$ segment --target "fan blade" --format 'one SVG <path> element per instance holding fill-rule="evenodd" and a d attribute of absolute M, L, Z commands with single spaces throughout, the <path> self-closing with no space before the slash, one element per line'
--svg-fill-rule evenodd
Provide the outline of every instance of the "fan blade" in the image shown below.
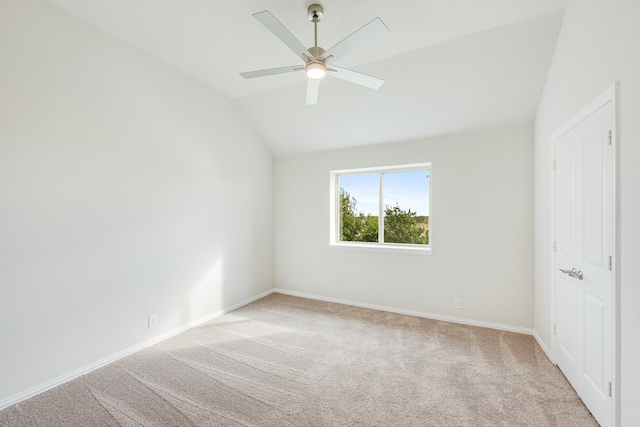
<path fill-rule="evenodd" d="M 269 11 L 267 10 L 251 15 L 260 22 L 293 51 L 301 59 L 306 62 L 307 58 L 311 58 L 312 56 L 306 48 L 288 31 L 284 25 L 277 20 Z"/>
<path fill-rule="evenodd" d="M 240 73 L 240 75 L 247 79 L 272 75 L 282 74 L 297 71 L 303 70 L 304 68 L 300 66 L 288 66 L 282 67 L 269 69 L 257 70 L 258 71 L 244 72 Z"/>
<path fill-rule="evenodd" d="M 319 89 L 320 84 L 320 80 L 316 79 L 310 79 L 309 77 L 307 85 L 306 101 L 306 105 L 310 105 L 317 104 Z"/>
<path fill-rule="evenodd" d="M 337 67 L 333 65 L 328 70 L 327 76 L 338 78 L 347 81 L 361 85 L 376 90 L 380 88 L 385 82 L 384 80 L 361 73 L 348 69 Z"/>
<path fill-rule="evenodd" d="M 319 59 L 324 60 L 332 56 L 327 62 L 332 62 L 337 59 L 364 45 L 389 31 L 389 30 L 380 18 L 376 18 L 362 27 L 335 45 L 323 54 L 321 55 Z"/>

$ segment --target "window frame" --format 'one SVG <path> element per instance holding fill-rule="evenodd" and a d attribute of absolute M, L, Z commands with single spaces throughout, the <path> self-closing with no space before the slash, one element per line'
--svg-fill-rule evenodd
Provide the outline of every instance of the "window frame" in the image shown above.
<path fill-rule="evenodd" d="M 432 234 L 431 230 L 432 222 L 432 195 L 433 191 L 432 180 L 432 162 L 424 162 L 408 164 L 350 169 L 330 170 L 330 222 L 329 248 L 336 249 L 398 253 L 432 255 Z M 381 176 L 378 181 L 379 191 L 378 217 L 379 237 L 379 242 L 346 242 L 340 240 L 339 176 L 377 173 L 382 174 L 392 172 L 408 172 L 418 170 L 429 170 L 429 245 L 405 243 L 392 243 L 380 242 L 380 238 L 384 239 L 384 180 Z"/>

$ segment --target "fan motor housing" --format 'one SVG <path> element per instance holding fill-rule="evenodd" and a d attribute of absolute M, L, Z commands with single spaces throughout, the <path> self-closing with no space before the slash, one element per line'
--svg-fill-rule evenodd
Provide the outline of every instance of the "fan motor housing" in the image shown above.
<path fill-rule="evenodd" d="M 315 46 L 313 47 L 308 48 L 309 53 L 315 58 L 319 58 L 321 55 L 325 53 L 325 49 Z"/>

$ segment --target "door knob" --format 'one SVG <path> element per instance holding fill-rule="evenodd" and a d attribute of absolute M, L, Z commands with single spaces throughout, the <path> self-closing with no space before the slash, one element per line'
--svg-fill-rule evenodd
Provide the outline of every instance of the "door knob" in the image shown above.
<path fill-rule="evenodd" d="M 583 272 L 581 271 L 576 270 L 576 268 L 572 268 L 571 270 L 559 269 L 562 272 L 572 277 L 577 278 L 580 280 L 583 280 L 584 276 Z"/>

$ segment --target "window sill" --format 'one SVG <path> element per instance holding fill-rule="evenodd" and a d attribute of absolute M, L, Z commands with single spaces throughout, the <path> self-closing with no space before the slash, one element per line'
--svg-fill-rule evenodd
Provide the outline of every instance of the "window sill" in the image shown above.
<path fill-rule="evenodd" d="M 379 244 L 351 243 L 339 242 L 341 243 L 330 243 L 329 245 L 330 249 L 357 251 L 379 252 L 386 253 L 397 253 L 417 255 L 432 255 L 432 251 L 431 247 L 424 247 L 409 245 Z"/>

